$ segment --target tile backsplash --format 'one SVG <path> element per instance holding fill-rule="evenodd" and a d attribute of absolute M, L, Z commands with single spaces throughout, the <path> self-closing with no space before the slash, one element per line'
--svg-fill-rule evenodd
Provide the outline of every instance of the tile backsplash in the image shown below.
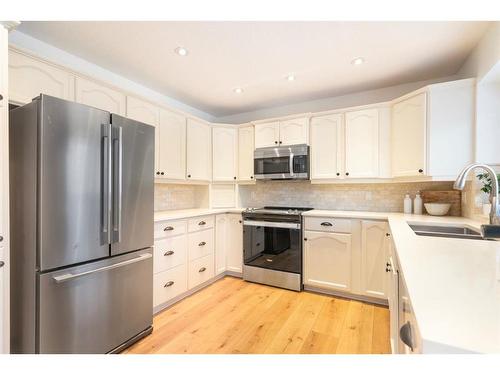
<path fill-rule="evenodd" d="M 414 182 L 410 183 L 334 184 L 313 184 L 303 181 L 268 181 L 266 182 L 258 182 L 254 185 L 243 185 L 239 186 L 240 194 L 240 203 L 241 207 L 279 206 L 293 206 L 312 207 L 318 209 L 351 210 L 360 211 L 396 212 L 402 212 L 404 195 L 408 192 L 413 199 L 417 191 L 428 190 L 452 190 L 453 182 Z"/>
<path fill-rule="evenodd" d="M 172 184 L 154 184 L 154 210 L 159 211 L 179 209 L 184 209 L 208 207 L 208 185 L 194 185 Z"/>

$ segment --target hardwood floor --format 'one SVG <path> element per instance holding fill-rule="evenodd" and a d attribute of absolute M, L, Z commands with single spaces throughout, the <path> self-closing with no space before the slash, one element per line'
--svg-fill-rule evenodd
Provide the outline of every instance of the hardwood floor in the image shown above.
<path fill-rule="evenodd" d="M 246 282 L 238 278 L 225 277 L 210 286 L 183 300 L 154 317 L 154 332 L 126 350 L 125 353 L 237 353 L 241 354 L 248 353 L 298 354 L 303 353 L 363 353 L 390 353 L 389 332 L 389 313 L 387 308 L 366 303 L 306 292 L 299 293 L 282 289 Z"/>

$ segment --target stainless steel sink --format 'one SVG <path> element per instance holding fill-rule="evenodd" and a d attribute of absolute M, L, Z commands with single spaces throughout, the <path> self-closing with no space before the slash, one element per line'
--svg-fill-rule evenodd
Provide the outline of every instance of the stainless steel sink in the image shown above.
<path fill-rule="evenodd" d="M 423 236 L 442 237 L 451 238 L 472 239 L 483 240 L 481 233 L 475 230 L 462 226 L 437 226 L 431 225 L 409 224 L 410 228 L 418 235 Z"/>

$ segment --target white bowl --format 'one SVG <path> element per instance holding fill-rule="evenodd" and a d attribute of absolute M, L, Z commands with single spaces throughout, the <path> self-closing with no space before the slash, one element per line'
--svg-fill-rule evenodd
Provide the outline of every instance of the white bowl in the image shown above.
<path fill-rule="evenodd" d="M 430 215 L 437 216 L 443 216 L 447 214 L 452 204 L 448 203 L 425 203 L 424 205 L 428 214 Z"/>

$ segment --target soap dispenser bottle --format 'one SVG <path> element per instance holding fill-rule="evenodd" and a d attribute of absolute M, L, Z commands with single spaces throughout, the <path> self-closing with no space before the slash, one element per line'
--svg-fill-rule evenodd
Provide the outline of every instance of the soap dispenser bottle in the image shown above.
<path fill-rule="evenodd" d="M 405 195 L 404 202 L 404 213 L 407 214 L 411 214 L 412 212 L 412 201 L 409 194 L 408 193 Z"/>
<path fill-rule="evenodd" d="M 422 213 L 423 207 L 422 197 L 421 199 L 420 191 L 417 191 L 416 196 L 414 200 L 414 214 L 421 215 Z"/>

